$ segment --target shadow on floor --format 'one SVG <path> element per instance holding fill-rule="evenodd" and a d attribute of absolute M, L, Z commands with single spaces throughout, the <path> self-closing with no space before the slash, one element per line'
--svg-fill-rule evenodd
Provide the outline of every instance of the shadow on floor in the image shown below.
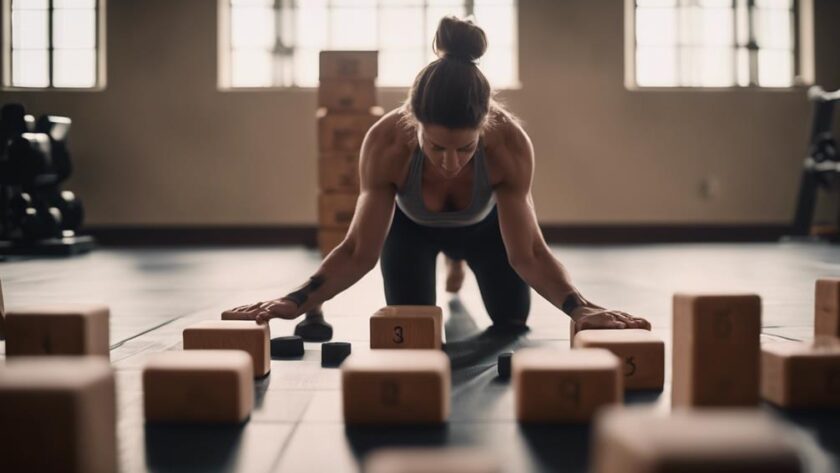
<path fill-rule="evenodd" d="M 219 472 L 234 471 L 239 453 L 241 436 L 245 425 L 225 426 L 201 425 L 145 424 L 146 464 L 151 472 Z"/>

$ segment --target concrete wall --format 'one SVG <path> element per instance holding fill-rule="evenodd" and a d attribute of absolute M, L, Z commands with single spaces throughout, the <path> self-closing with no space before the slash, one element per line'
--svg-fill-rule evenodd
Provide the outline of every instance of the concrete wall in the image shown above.
<path fill-rule="evenodd" d="M 790 218 L 811 114 L 804 90 L 629 91 L 624 88 L 623 0 L 520 0 L 520 60 L 522 89 L 503 93 L 511 109 L 524 120 L 538 153 L 534 197 L 542 223 L 784 223 Z M 213 0 L 109 0 L 107 15 L 107 88 L 103 91 L 2 92 L 2 101 L 22 101 L 31 112 L 67 115 L 74 119 L 71 146 L 77 170 L 69 184 L 86 202 L 90 225 L 283 225 L 316 223 L 316 144 L 314 114 L 315 90 L 221 91 L 217 88 L 217 3 Z M 816 0 L 816 80 L 828 88 L 840 88 L 840 1 Z M 385 107 L 395 107 L 406 92 L 390 90 L 379 93 Z M 700 191 L 708 178 L 717 189 L 710 198 Z"/>

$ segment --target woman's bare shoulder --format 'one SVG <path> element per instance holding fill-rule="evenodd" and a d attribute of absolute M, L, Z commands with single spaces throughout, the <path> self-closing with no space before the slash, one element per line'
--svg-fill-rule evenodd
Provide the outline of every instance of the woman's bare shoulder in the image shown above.
<path fill-rule="evenodd" d="M 369 129 L 363 146 L 362 159 L 362 172 L 373 173 L 388 180 L 398 181 L 409 160 L 411 153 L 417 144 L 413 125 L 406 119 L 402 110 L 398 108 L 385 114 Z"/>
<path fill-rule="evenodd" d="M 496 183 L 521 175 L 526 176 L 530 175 L 533 169 L 533 148 L 530 138 L 521 125 L 518 119 L 503 109 L 495 109 L 490 119 L 490 123 L 484 134 L 485 149 L 491 174 L 491 179 Z"/>

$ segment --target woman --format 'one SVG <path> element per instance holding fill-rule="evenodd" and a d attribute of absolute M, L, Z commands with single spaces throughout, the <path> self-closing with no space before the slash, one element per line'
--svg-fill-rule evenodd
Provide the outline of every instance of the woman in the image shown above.
<path fill-rule="evenodd" d="M 316 273 L 302 287 L 280 298 L 233 309 L 250 313 L 261 324 L 275 317 L 291 319 L 312 310 L 356 282 L 374 267 L 380 257 L 387 304 L 392 305 L 435 305 L 435 265 L 439 251 L 447 255 L 450 274 L 446 289 L 456 291 L 461 285 L 464 260 L 474 272 L 487 311 L 495 327 L 524 327 L 530 310 L 530 286 L 577 322 L 577 328 L 650 328 L 648 321 L 589 302 L 576 290 L 562 264 L 554 258 L 541 235 L 530 194 L 535 159 L 530 139 L 514 117 L 492 99 L 490 85 L 475 63 L 486 51 L 487 41 L 482 29 L 468 21 L 450 17 L 440 21 L 432 47 L 438 57 L 418 74 L 405 105 L 383 116 L 367 133 L 361 151 L 360 173 L 361 191 L 352 223 L 344 241 L 327 256 Z"/>

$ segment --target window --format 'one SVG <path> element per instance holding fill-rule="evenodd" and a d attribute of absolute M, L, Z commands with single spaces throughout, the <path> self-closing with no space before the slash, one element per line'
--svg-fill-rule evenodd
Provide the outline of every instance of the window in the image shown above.
<path fill-rule="evenodd" d="M 801 73 L 798 66 L 797 35 L 797 4 L 804 0 L 634 0 L 633 37 L 633 67 L 629 71 L 634 85 L 641 87 L 790 87 Z"/>
<path fill-rule="evenodd" d="M 30 88 L 92 88 L 99 85 L 99 58 L 98 54 L 99 22 L 99 0 L 11 0 L 10 33 L 4 56 L 7 60 L 4 78 L 4 86 Z"/>
<path fill-rule="evenodd" d="M 480 66 L 495 88 L 515 87 L 518 83 L 518 69 L 516 26 L 516 0 L 221 0 L 227 8 L 227 17 L 222 17 L 222 61 L 221 78 L 223 87 L 315 87 L 318 82 L 318 52 L 325 49 L 379 50 L 379 86 L 408 87 L 419 70 L 434 58 L 431 48 L 433 35 L 441 17 L 448 15 L 464 16 L 472 14 L 488 36 L 488 52 L 480 59 Z"/>

